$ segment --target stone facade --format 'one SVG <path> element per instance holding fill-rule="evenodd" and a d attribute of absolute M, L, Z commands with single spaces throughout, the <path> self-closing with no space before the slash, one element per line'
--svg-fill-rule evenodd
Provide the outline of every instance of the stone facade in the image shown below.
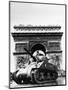
<path fill-rule="evenodd" d="M 15 52 L 13 52 L 13 54 L 16 58 L 17 66 L 16 68 L 20 67 L 20 68 L 25 64 L 30 61 L 27 60 L 29 60 L 29 56 L 24 49 L 25 47 L 28 51 L 29 49 L 29 52 L 33 53 L 33 52 L 35 48 L 33 47 L 36 47 L 44 51 L 48 56 L 52 58 L 51 62 L 56 65 L 57 65 L 60 70 L 60 66 L 62 55 L 61 44 L 61 40 L 63 33 L 61 32 L 46 32 L 42 33 L 44 32 L 40 33 L 37 32 L 35 33 L 30 32 L 32 33 L 21 33 L 23 32 L 19 33 L 13 32 L 15 33 L 11 33 L 15 43 Z M 41 29 L 41 27 L 24 27 L 25 28 L 21 28 L 23 29 L 27 28 L 29 31 L 29 28 L 31 29 L 35 29 L 33 28 L 37 29 L 41 30 Z M 14 27 L 14 29 L 21 29 L 18 27 Z M 58 29 L 56 28 L 60 29 L 61 28 L 55 27 L 54 28 L 54 29 Z M 47 29 L 44 27 L 42 27 L 43 29 Z M 51 28 L 52 30 L 53 28 L 53 27 Z M 21 62 L 19 62 L 20 59 Z M 57 59 L 58 57 L 58 61 Z M 20 65 L 21 63 L 21 67 Z"/>

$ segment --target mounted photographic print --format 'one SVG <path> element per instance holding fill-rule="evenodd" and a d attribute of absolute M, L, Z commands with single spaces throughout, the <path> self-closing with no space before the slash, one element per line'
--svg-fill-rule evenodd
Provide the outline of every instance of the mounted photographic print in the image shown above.
<path fill-rule="evenodd" d="M 10 1 L 9 4 L 9 88 L 21 88 L 30 87 L 55 86 L 60 86 L 66 85 L 66 53 L 65 48 L 66 44 L 65 40 L 66 40 L 66 19 L 66 5 L 64 4 L 42 3 L 34 2 L 28 2 L 14 1 Z"/>

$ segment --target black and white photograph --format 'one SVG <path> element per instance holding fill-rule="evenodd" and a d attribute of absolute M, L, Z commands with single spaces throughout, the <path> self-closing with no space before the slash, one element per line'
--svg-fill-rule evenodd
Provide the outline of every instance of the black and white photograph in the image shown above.
<path fill-rule="evenodd" d="M 65 19 L 66 9 L 66 5 L 64 4 L 47 3 L 33 2 L 13 1 L 10 1 L 9 4 L 9 20 L 10 18 L 9 27 L 9 43 L 10 47 L 9 52 L 9 86 L 10 88 L 14 88 L 37 87 L 61 86 L 65 86 L 66 84 L 66 59 L 65 43 L 66 27 L 65 23 L 66 23 Z"/>

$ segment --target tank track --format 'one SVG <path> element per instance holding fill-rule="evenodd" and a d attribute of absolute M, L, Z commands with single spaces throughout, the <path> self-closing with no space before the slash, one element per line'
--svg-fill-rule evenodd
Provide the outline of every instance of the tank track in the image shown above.
<path fill-rule="evenodd" d="M 46 83 L 47 82 L 51 82 L 56 80 L 58 76 L 58 73 L 56 71 L 46 70 L 41 70 L 37 69 L 33 71 L 32 76 L 31 78 L 33 83 L 42 84 Z"/>

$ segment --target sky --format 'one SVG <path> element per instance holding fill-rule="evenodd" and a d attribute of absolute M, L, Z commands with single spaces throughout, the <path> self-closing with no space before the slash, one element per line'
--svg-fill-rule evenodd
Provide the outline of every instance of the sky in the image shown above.
<path fill-rule="evenodd" d="M 10 21 L 11 19 L 11 28 L 13 31 L 13 26 L 16 25 L 22 24 L 23 25 L 30 25 L 28 24 L 35 25 L 46 25 L 44 26 L 51 25 L 61 25 L 63 30 L 64 28 L 64 26 L 63 26 L 65 22 L 65 8 L 64 7 L 66 6 L 62 5 L 54 5 L 44 4 L 40 4 L 26 3 L 19 3 L 11 2 L 10 8 L 11 10 Z"/>

